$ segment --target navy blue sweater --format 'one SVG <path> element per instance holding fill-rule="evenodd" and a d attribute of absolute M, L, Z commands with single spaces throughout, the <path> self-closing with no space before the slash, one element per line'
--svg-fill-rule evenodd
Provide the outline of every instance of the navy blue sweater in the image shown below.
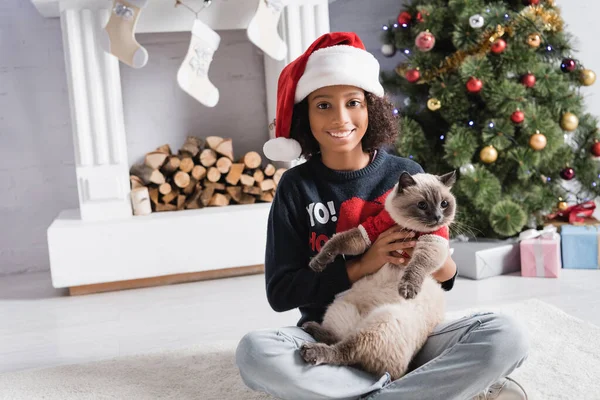
<path fill-rule="evenodd" d="M 336 233 L 356 227 L 368 217 L 377 214 L 383 207 L 385 197 L 397 182 L 401 172 L 406 171 L 412 174 L 423 172 L 420 165 L 411 160 L 394 156 L 380 150 L 369 165 L 358 171 L 342 172 L 329 169 L 322 163 L 319 154 L 308 161 L 285 172 L 280 181 L 269 215 L 265 265 L 266 290 L 269 303 L 274 310 L 280 312 L 299 307 L 302 316 L 297 326 L 309 320 L 321 322 L 326 308 L 334 299 L 336 294 L 350 288 L 351 284 L 346 269 L 346 262 L 343 256 L 339 256 L 321 273 L 313 272 L 308 266 L 311 257 L 318 253 L 323 244 Z M 447 290 L 451 289 L 454 278 L 442 285 Z"/>

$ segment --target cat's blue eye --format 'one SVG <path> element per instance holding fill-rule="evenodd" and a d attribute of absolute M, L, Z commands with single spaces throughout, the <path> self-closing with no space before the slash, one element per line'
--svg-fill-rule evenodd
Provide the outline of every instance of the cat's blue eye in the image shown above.
<path fill-rule="evenodd" d="M 417 204 L 418 208 L 422 210 L 426 210 L 428 208 L 428 204 L 426 202 L 422 201 Z"/>
<path fill-rule="evenodd" d="M 447 208 L 449 204 L 447 204 L 449 203 L 445 200 L 441 202 L 441 207 L 443 208 Z"/>

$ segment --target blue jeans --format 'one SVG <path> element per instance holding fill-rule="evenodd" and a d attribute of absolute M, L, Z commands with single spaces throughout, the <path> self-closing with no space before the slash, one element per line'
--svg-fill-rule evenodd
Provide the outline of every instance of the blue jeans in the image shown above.
<path fill-rule="evenodd" d="M 305 342 L 315 342 L 314 338 L 298 327 L 287 327 L 279 329 L 250 332 L 242 338 L 236 351 L 236 361 L 243 381 L 251 389 L 268 393 L 278 398 L 294 400 L 315 399 L 356 399 L 433 400 L 470 399 L 500 379 L 508 375 L 523 363 L 528 353 L 528 341 L 524 328 L 512 318 L 501 314 L 483 313 L 465 317 L 439 325 L 413 360 L 408 374 L 391 383 L 389 375 L 374 376 L 353 367 L 325 365 L 313 366 L 308 364 L 300 357 L 299 348 Z"/>

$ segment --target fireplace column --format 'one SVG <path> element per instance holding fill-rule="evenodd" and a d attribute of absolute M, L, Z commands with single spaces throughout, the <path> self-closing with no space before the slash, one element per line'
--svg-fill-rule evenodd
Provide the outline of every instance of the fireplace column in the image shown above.
<path fill-rule="evenodd" d="M 66 8 L 60 10 L 65 57 L 66 72 L 71 101 L 71 118 L 81 219 L 88 221 L 127 218 L 132 216 L 130 197 L 129 170 L 127 153 L 119 67 L 117 58 L 106 53 L 99 45 L 99 34 L 109 19 L 109 10 L 101 8 L 95 9 Z"/>

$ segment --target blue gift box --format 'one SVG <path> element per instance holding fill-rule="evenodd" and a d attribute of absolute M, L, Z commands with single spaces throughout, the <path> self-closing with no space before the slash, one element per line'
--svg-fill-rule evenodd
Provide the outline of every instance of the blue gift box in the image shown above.
<path fill-rule="evenodd" d="M 572 269 L 599 269 L 599 231 L 597 226 L 585 226 L 563 225 L 561 229 L 562 257 L 563 268 Z"/>

